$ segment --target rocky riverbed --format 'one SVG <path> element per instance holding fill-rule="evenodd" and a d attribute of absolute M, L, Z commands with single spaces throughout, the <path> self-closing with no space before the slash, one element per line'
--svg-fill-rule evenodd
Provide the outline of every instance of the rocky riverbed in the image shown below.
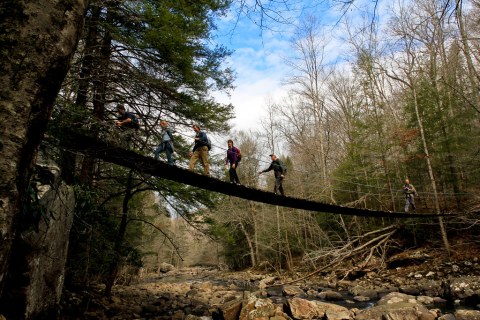
<path fill-rule="evenodd" d="M 480 260 L 476 257 L 462 261 L 448 262 L 438 265 L 430 264 L 428 254 L 419 254 L 413 261 L 391 261 L 390 269 L 381 272 L 367 271 L 350 274 L 344 279 L 334 272 L 312 276 L 300 281 L 294 281 L 305 275 L 295 273 L 285 277 L 274 273 L 249 271 L 237 272 L 222 271 L 216 268 L 189 268 L 177 269 L 164 264 L 159 272 L 142 274 L 133 284 L 115 286 L 112 297 L 102 297 L 103 286 L 98 286 L 87 292 L 65 292 L 61 319 L 224 319 L 228 320 L 245 319 L 268 319 L 273 320 L 296 319 L 359 320 L 373 319 L 386 320 L 431 320 L 467 320 L 480 319 Z"/>

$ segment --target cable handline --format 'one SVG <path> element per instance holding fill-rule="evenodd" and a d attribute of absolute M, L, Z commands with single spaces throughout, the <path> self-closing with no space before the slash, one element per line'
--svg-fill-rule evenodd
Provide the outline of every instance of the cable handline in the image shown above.
<path fill-rule="evenodd" d="M 386 196 L 390 196 L 392 192 L 389 192 L 384 188 L 377 186 L 371 185 L 330 177 L 329 179 L 331 180 L 354 185 L 361 186 L 384 191 L 383 193 L 377 193 L 375 194 Z M 354 193 L 358 195 L 358 193 L 367 195 L 369 192 L 354 190 L 348 190 L 332 187 L 330 188 L 335 191 Z M 441 193 L 437 192 L 436 195 L 449 196 L 455 196 L 459 195 L 464 196 L 471 196 L 474 194 L 468 193 L 446 193 L 448 192 Z M 269 164 L 270 162 L 258 158 L 253 156 L 243 156 L 243 158 L 248 159 L 252 159 L 262 163 Z M 291 168 L 290 170 L 295 172 L 299 172 L 305 174 L 312 174 L 312 172 L 309 172 L 295 168 Z M 228 149 L 222 146 L 217 145 L 212 142 L 212 147 L 215 147 L 221 150 L 227 151 Z M 434 193 L 432 192 L 421 191 L 417 193 L 420 195 L 434 195 Z M 186 134 L 181 132 L 175 131 L 175 133 L 185 137 L 192 138 L 192 137 Z M 403 193 L 401 188 L 392 190 L 396 194 Z M 220 153 L 217 154 L 220 155 Z"/>

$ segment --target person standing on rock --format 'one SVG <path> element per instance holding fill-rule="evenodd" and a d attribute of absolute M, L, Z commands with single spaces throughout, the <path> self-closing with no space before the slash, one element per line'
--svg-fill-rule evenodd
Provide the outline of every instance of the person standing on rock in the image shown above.
<path fill-rule="evenodd" d="M 416 208 L 414 200 L 414 197 L 418 195 L 416 190 L 412 184 L 410 183 L 409 179 L 405 179 L 405 184 L 403 188 L 403 192 L 405 196 L 405 206 L 404 210 L 407 214 L 408 213 L 410 205 L 412 205 L 413 211 L 413 213 L 416 213 Z"/>

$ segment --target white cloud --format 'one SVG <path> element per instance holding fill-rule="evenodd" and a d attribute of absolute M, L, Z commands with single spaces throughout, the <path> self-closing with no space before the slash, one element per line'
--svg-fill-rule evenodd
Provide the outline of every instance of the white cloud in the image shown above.
<path fill-rule="evenodd" d="M 232 122 L 232 127 L 236 130 L 245 130 L 254 129 L 258 127 L 260 119 L 265 116 L 265 106 L 266 96 L 271 97 L 275 100 L 278 97 L 284 95 L 286 90 L 282 87 L 281 82 L 288 70 L 283 61 L 282 56 L 287 52 L 289 45 L 287 41 L 275 38 L 271 36 L 264 35 L 263 44 L 261 38 L 247 40 L 247 46 L 238 47 L 229 59 L 229 65 L 236 72 L 237 76 L 235 83 L 235 88 L 230 97 L 222 96 L 216 96 L 220 101 L 234 104 L 236 117 Z"/>

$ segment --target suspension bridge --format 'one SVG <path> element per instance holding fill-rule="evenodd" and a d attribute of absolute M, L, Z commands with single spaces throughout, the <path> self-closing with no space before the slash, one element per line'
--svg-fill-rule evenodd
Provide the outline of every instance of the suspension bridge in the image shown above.
<path fill-rule="evenodd" d="M 141 173 L 178 182 L 211 191 L 248 200 L 279 206 L 316 212 L 379 218 L 430 218 L 442 216 L 452 216 L 456 214 L 410 213 L 364 209 L 325 203 L 288 196 L 282 196 L 266 191 L 241 185 L 234 184 L 211 177 L 201 175 L 183 168 L 169 165 L 162 161 L 139 154 L 134 151 L 88 136 L 72 132 L 67 133 L 71 138 L 65 148 L 87 154 L 93 157 L 131 169 Z"/>

